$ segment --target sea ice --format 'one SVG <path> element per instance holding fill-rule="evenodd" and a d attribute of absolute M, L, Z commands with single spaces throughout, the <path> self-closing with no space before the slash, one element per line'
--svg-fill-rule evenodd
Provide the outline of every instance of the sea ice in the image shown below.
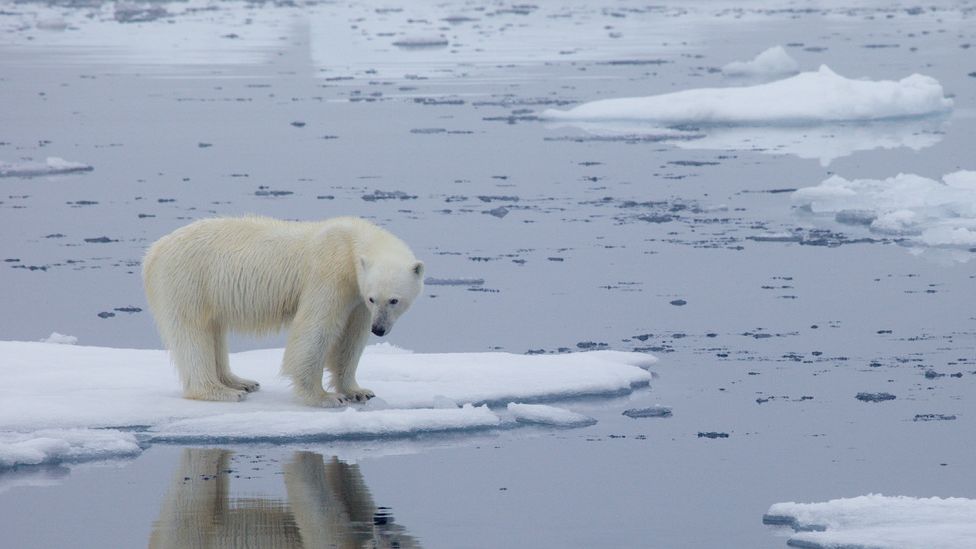
<path fill-rule="evenodd" d="M 976 246 L 976 171 L 960 171 L 946 175 L 939 181 L 912 174 L 900 174 L 883 180 L 867 179 L 848 180 L 836 175 L 825 180 L 816 186 L 799 189 L 791 196 L 796 205 L 818 214 L 833 214 L 838 221 L 851 220 L 868 225 L 871 230 L 879 233 L 912 237 L 917 242 L 932 246 Z"/>
<path fill-rule="evenodd" d="M 747 125 L 788 124 L 802 125 L 846 121 L 864 121 L 921 116 L 945 112 L 952 108 L 953 101 L 944 96 L 941 84 L 932 77 L 914 74 L 897 81 L 877 81 L 849 79 L 835 73 L 823 64 L 818 71 L 804 72 L 792 77 L 755 86 L 693 89 L 651 96 L 600 100 L 583 104 L 567 111 L 548 109 L 541 114 L 542 118 L 567 121 L 640 120 L 668 125 L 689 124 L 743 124 Z"/>
<path fill-rule="evenodd" d="M 177 378 L 165 351 L 120 349 L 24 342 L 0 342 L 0 460 L 0 467 L 18 464 L 101 457 L 112 448 L 127 454 L 136 440 L 128 431 L 140 426 L 139 440 L 257 440 L 322 439 L 406 436 L 419 433 L 495 428 L 502 420 L 488 407 L 514 401 L 546 400 L 574 396 L 625 393 L 650 381 L 652 375 L 646 370 L 657 358 L 637 353 L 598 351 L 553 355 L 520 355 L 501 353 L 418 354 L 389 345 L 368 346 L 359 367 L 359 381 L 380 395 L 373 403 L 345 410 L 315 410 L 294 401 L 287 381 L 277 376 L 283 349 L 252 351 L 230 355 L 234 373 L 261 381 L 261 390 L 238 403 L 192 401 L 181 398 Z"/>
<path fill-rule="evenodd" d="M 721 70 L 724 75 L 737 77 L 766 76 L 779 76 L 798 73 L 799 65 L 796 60 L 791 57 L 782 46 L 777 45 L 762 52 L 750 61 L 734 61 L 723 66 Z"/>
<path fill-rule="evenodd" d="M 976 500 L 964 498 L 921 498 L 901 496 L 889 497 L 878 494 L 871 494 L 852 498 L 836 499 L 820 503 L 778 503 L 771 506 L 762 520 L 768 524 L 783 524 L 792 526 L 797 532 L 789 538 L 788 545 L 813 549 L 868 548 L 877 549 L 970 549 L 976 539 Z"/>
<path fill-rule="evenodd" d="M 513 416 L 517 422 L 567 427 L 585 426 L 595 424 L 596 420 L 588 416 L 557 407 L 539 404 L 525 404 L 512 402 L 507 405 L 507 409 Z"/>

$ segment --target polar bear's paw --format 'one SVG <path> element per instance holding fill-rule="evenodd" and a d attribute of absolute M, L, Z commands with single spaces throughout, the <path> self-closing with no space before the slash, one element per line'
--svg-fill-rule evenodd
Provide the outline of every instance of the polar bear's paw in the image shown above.
<path fill-rule="evenodd" d="M 237 402 L 244 400 L 246 396 L 246 391 L 223 386 L 214 386 L 187 390 L 184 394 L 185 398 L 199 400 Z"/>
<path fill-rule="evenodd" d="M 356 387 L 358 388 L 343 391 L 343 395 L 350 401 L 359 402 L 365 402 L 375 397 L 375 393 L 371 390 L 366 388 Z"/>
<path fill-rule="evenodd" d="M 260 384 L 256 381 L 238 377 L 232 374 L 227 379 L 222 381 L 232 389 L 244 391 L 248 393 L 254 392 L 260 389 Z"/>
<path fill-rule="evenodd" d="M 325 392 L 310 398 L 305 398 L 306 404 L 326 408 L 332 408 L 345 406 L 349 403 L 349 399 L 340 394 L 336 393 Z"/>

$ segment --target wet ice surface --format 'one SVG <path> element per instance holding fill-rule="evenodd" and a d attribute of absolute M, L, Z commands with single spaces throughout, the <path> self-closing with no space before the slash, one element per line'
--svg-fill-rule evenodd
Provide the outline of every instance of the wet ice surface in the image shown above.
<path fill-rule="evenodd" d="M 230 483 L 231 494 L 261 495 L 277 509 L 291 499 L 281 478 L 299 450 L 356 463 L 376 508 L 387 505 L 411 538 L 428 547 L 570 546 L 783 547 L 788 534 L 759 523 L 771 504 L 784 501 L 823 501 L 869 494 L 976 498 L 970 486 L 974 378 L 973 255 L 971 248 L 872 230 L 865 217 L 805 213 L 791 195 L 837 175 L 847 181 L 883 181 L 905 172 L 939 183 L 945 174 L 974 169 L 973 4 L 926 7 L 709 3 L 528 6 L 505 4 L 314 4 L 302 7 L 231 3 L 93 3 L 77 8 L 31 2 L 5 5 L 0 20 L 0 100 L 4 106 L 0 161 L 23 165 L 57 157 L 95 168 L 87 173 L 0 178 L 0 338 L 35 342 L 56 331 L 91 346 L 159 348 L 137 276 L 143 249 L 161 235 L 202 215 L 256 213 L 305 220 L 349 213 L 371 217 L 408 241 L 437 280 L 396 327 L 391 341 L 420 352 L 485 351 L 548 353 L 604 348 L 653 352 L 662 358 L 650 387 L 628 396 L 552 403 L 599 422 L 581 429 L 539 427 L 383 443 L 310 443 L 300 447 L 239 445 L 231 448 L 249 467 Z M 825 64 L 844 77 L 896 81 L 916 72 L 936 79 L 955 106 L 944 118 L 802 127 L 682 127 L 664 132 L 641 125 L 563 127 L 537 119 L 546 108 L 566 109 L 591 101 L 733 85 L 720 69 L 778 44 L 807 72 Z M 20 469 L 0 476 L 0 527 L 22 546 L 142 546 L 156 525 L 176 530 L 180 517 L 164 510 L 183 459 L 181 446 L 154 445 L 134 461 Z M 662 404 L 674 410 L 671 418 L 632 419 L 621 414 Z M 237 350 L 281 346 L 280 338 L 234 340 Z M 894 400 L 861 402 L 857 394 L 893 394 Z M 92 506 L 90 493 L 128 503 Z M 959 224 L 964 216 L 942 212 L 942 220 Z"/>

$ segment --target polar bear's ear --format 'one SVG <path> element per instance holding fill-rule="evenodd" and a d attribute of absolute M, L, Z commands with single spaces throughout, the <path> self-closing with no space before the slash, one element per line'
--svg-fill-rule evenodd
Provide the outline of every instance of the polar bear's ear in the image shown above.
<path fill-rule="evenodd" d="M 417 261 L 414 265 L 412 269 L 413 273 L 418 276 L 422 276 L 424 271 L 424 263 L 421 261 Z"/>

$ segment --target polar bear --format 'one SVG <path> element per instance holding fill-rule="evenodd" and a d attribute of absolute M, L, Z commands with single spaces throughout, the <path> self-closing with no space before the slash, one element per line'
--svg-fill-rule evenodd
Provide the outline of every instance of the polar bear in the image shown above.
<path fill-rule="evenodd" d="M 365 220 L 348 216 L 317 222 L 293 222 L 261 217 L 203 219 L 189 224 L 159 239 L 147 251 L 143 266 L 143 278 L 148 302 L 163 340 L 177 368 L 186 399 L 236 401 L 260 387 L 257 382 L 238 377 L 230 371 L 225 337 L 228 329 L 261 334 L 291 325 L 281 370 L 291 381 L 295 392 L 306 404 L 329 407 L 372 398 L 375 393 L 356 384 L 355 371 L 370 331 L 379 337 L 389 333 L 394 323 L 422 291 L 424 265 L 398 237 Z M 321 381 L 328 367 L 334 392 L 326 392 Z"/>

